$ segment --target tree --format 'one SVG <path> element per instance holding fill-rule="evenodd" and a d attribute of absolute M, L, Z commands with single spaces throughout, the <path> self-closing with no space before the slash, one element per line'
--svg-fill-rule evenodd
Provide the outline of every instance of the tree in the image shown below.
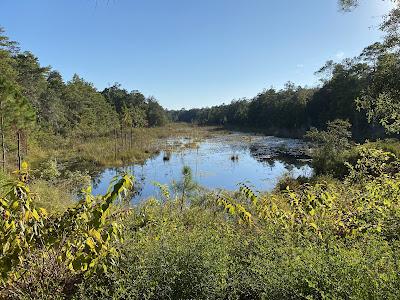
<path fill-rule="evenodd" d="M 38 122 L 44 129 L 50 130 L 56 134 L 60 134 L 65 135 L 68 129 L 68 122 L 67 115 L 68 111 L 66 106 L 65 95 L 66 86 L 59 72 L 55 71 L 51 71 L 47 78 L 47 85 L 40 98 L 41 110 L 41 116 L 38 120 Z"/>
<path fill-rule="evenodd" d="M 38 118 L 42 119 L 44 114 L 42 106 L 40 102 L 40 98 L 41 94 L 45 91 L 47 85 L 46 78 L 50 69 L 47 67 L 41 67 L 39 63 L 38 58 L 34 56 L 31 52 L 24 52 L 22 53 L 18 53 L 14 58 L 14 66 L 17 73 L 17 82 L 21 88 L 22 95 L 31 103 L 37 112 Z"/>
<path fill-rule="evenodd" d="M 186 166 L 185 165 L 182 169 L 182 179 L 178 182 L 174 182 L 174 187 L 177 192 L 181 193 L 180 202 L 180 209 L 182 210 L 184 206 L 186 200 L 194 196 L 196 191 L 198 191 L 199 187 L 198 185 L 193 179 L 192 171 L 190 167 Z"/>
<path fill-rule="evenodd" d="M 4 30 L 0 27 L 0 131 L 2 154 L 2 166 L 3 172 L 6 168 L 6 156 L 7 144 L 6 146 L 7 135 L 15 134 L 17 135 L 18 153 L 17 152 L 19 168 L 21 163 L 21 147 L 20 143 L 21 139 L 21 132 L 29 130 L 35 119 L 35 114 L 32 108 L 23 95 L 21 88 L 18 84 L 18 70 L 15 69 L 15 64 L 14 57 L 18 51 L 17 43 L 10 41 L 8 37 L 4 35 Z"/>
<path fill-rule="evenodd" d="M 366 61 L 372 69 L 369 75 L 369 81 L 356 100 L 357 110 L 365 112 L 369 122 L 377 123 L 383 126 L 388 133 L 400 134 L 400 112 L 399 71 L 400 29 L 400 2 L 396 0 L 392 0 L 397 5 L 384 18 L 380 28 L 385 34 L 385 38 L 383 43 L 376 43 L 364 49 L 360 57 Z M 340 3 L 342 8 L 351 8 L 356 7 L 359 1 L 355 0 L 341 0 Z"/>
<path fill-rule="evenodd" d="M 317 174 L 328 174 L 332 172 L 336 175 L 341 175 L 342 170 L 336 170 L 337 166 L 345 168 L 344 161 L 341 161 L 343 152 L 351 147 L 350 141 L 352 136 L 350 131 L 351 125 L 348 121 L 338 119 L 327 123 L 327 128 L 324 132 L 314 128 L 307 132 L 306 139 L 310 140 L 314 145 L 315 149 L 313 153 L 313 165 Z"/>
<path fill-rule="evenodd" d="M 152 97 L 151 97 L 146 101 L 148 101 L 147 110 L 147 117 L 149 126 L 162 126 L 166 124 L 167 122 L 167 116 L 165 111 L 162 106 L 158 103 L 156 99 Z"/>
<path fill-rule="evenodd" d="M 0 27 L 0 132 L 2 152 L 2 168 L 5 172 L 6 164 L 6 128 L 8 124 L 6 118 L 10 114 L 8 114 L 10 99 L 10 95 L 14 92 L 13 81 L 15 79 L 16 73 L 12 66 L 12 53 L 13 47 L 17 44 L 14 42 L 9 40 L 8 36 L 5 36 L 3 28 Z"/>
<path fill-rule="evenodd" d="M 84 80 L 77 75 L 74 75 L 72 80 L 66 84 L 64 99 L 67 110 L 67 118 L 71 133 L 75 135 L 86 137 L 110 133 L 118 124 L 118 119 L 117 115 L 110 105 L 106 100 L 103 95 L 96 90 L 92 84 Z"/>

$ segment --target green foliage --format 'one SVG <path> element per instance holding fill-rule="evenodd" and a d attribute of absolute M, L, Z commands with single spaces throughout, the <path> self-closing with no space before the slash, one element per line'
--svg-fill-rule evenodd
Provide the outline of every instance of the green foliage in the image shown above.
<path fill-rule="evenodd" d="M 193 180 L 192 171 L 189 166 L 184 166 L 182 169 L 182 178 L 180 181 L 176 182 L 173 183 L 173 187 L 177 195 L 180 194 L 179 197 L 181 200 L 181 206 L 183 207 L 185 199 L 192 199 L 199 190 L 199 187 L 197 183 Z"/>
<path fill-rule="evenodd" d="M 179 205 L 174 205 L 170 202 L 164 207 L 151 202 L 143 205 L 141 209 L 130 218 L 130 233 L 121 249 L 123 253 L 120 267 L 117 272 L 99 280 L 93 278 L 81 285 L 81 294 L 77 295 L 77 299 L 210 299 L 218 298 L 227 286 L 226 278 L 229 266 L 229 239 L 231 234 L 218 228 L 219 223 L 211 213 L 201 210 L 187 210 L 181 211 Z M 142 226 L 145 217 L 147 226 Z M 143 228 L 136 231 L 137 226 Z"/>
<path fill-rule="evenodd" d="M 102 95 L 96 91 L 92 84 L 85 81 L 75 74 L 73 79 L 67 83 L 65 90 L 65 96 L 67 104 L 67 117 L 72 134 L 80 136 L 84 136 L 103 135 L 110 132 L 115 126 L 116 113 L 115 113 Z"/>
<path fill-rule="evenodd" d="M 387 52 L 380 55 L 374 64 L 374 78 L 363 91 L 361 95 L 357 100 L 357 105 L 359 110 L 364 110 L 370 122 L 378 123 L 384 127 L 387 132 L 400 134 L 400 104 L 397 84 L 400 77 L 399 66 L 400 61 L 397 53 L 391 53 Z"/>
<path fill-rule="evenodd" d="M 47 147 L 44 140 L 36 140 L 40 131 L 65 137 L 88 139 L 102 136 L 115 137 L 115 129 L 120 129 L 120 139 L 124 133 L 126 141 L 126 131 L 135 127 L 160 126 L 167 124 L 168 120 L 165 110 L 158 104 L 157 100 L 151 97 L 147 98 L 138 91 L 128 92 L 117 85 L 100 92 L 90 83 L 76 75 L 66 84 L 60 74 L 49 67 L 40 66 L 39 59 L 29 52 L 21 52 L 17 46 L 17 43 L 12 41 L 5 35 L 4 30 L 0 27 L 0 130 L 2 157 L 2 169 L 13 170 L 15 159 L 9 159 L 7 153 L 16 151 L 16 133 L 22 136 L 19 157 L 28 153 L 28 142 L 38 142 L 42 146 Z M 131 147 L 133 137 L 131 132 Z"/>
<path fill-rule="evenodd" d="M 12 289 L 15 282 L 23 281 L 31 272 L 35 262 L 30 260 L 34 257 L 39 260 L 42 252 L 44 260 L 46 255 L 55 255 L 60 263 L 65 266 L 74 274 L 82 274 L 86 276 L 100 272 L 107 272 L 108 268 L 115 264 L 118 255 L 117 250 L 113 247 L 113 243 L 122 238 L 121 226 L 118 222 L 122 215 L 112 205 L 116 200 L 133 186 L 132 178 L 127 175 L 110 187 L 106 195 L 97 197 L 91 195 L 89 187 L 86 191 L 83 198 L 74 206 L 59 214 L 48 214 L 44 208 L 34 208 L 34 196 L 27 184 L 29 177 L 26 163 L 23 170 L 17 174 L 19 179 L 6 185 L 8 190 L 0 199 L 0 212 L 2 216 L 0 220 L 0 243 L 2 247 L 2 254 L 0 258 L 1 283 L 5 289 Z"/>
<path fill-rule="evenodd" d="M 114 108 L 118 114 L 122 126 L 128 127 L 162 126 L 167 123 L 167 116 L 165 111 L 158 103 L 156 99 L 152 97 L 146 98 L 144 95 L 137 91 L 133 91 L 129 92 L 121 87 L 119 84 L 114 84 L 113 86 L 104 90 L 102 94 L 106 99 Z"/>
<path fill-rule="evenodd" d="M 208 201 L 200 205 L 192 204 L 181 211 L 178 199 L 172 199 L 163 203 L 151 200 L 142 204 L 127 220 L 129 235 L 122 246 L 121 265 L 115 272 L 100 278 L 92 277 L 82 283 L 76 299 L 280 299 L 395 299 L 399 297 L 399 270 L 397 262 L 400 255 L 399 241 L 400 207 L 400 179 L 398 173 L 390 176 L 385 172 L 371 181 L 365 180 L 358 182 L 321 182 L 296 191 L 289 190 L 272 194 L 257 194 L 243 184 L 237 193 L 207 194 Z M 361 160 L 354 168 L 360 168 Z"/>
<path fill-rule="evenodd" d="M 346 178 L 351 181 L 356 182 L 372 181 L 383 176 L 391 178 L 400 172 L 400 161 L 395 154 L 378 149 L 371 148 L 365 147 L 359 147 L 358 150 L 359 158 L 354 166 L 349 163 L 347 165 L 350 171 L 349 176 Z"/>
<path fill-rule="evenodd" d="M 168 121 L 167 115 L 161 105 L 159 105 L 155 98 L 150 97 L 148 100 L 147 105 L 147 118 L 149 126 L 161 126 L 165 125 Z"/>
<path fill-rule="evenodd" d="M 343 176 L 346 172 L 344 152 L 351 148 L 350 138 L 351 140 L 350 124 L 348 121 L 336 120 L 327 124 L 327 131 L 320 131 L 316 129 L 313 129 L 307 132 L 306 138 L 314 143 L 314 147 L 312 155 L 313 159 L 313 166 L 316 174 L 331 174 L 338 177 Z"/>
<path fill-rule="evenodd" d="M 185 200 L 189 205 L 181 206 L 181 195 L 171 197 L 168 187 L 160 185 L 165 201 L 151 199 L 139 205 L 116 226 L 112 224 L 120 214 L 109 205 L 131 184 L 128 177 L 118 183 L 104 196 L 99 198 L 91 196 L 89 189 L 78 204 L 61 214 L 40 217 L 44 223 L 37 228 L 43 237 L 35 247 L 24 251 L 25 262 L 17 270 L 31 269 L 7 290 L 19 295 L 16 290 L 28 291 L 38 299 L 45 299 L 50 290 L 55 298 L 96 299 L 316 299 L 395 299 L 399 297 L 399 270 L 397 262 L 400 256 L 400 172 L 397 158 L 392 153 L 360 146 L 358 160 L 349 166 L 349 175 L 342 181 L 312 181 L 294 190 L 289 188 L 269 194 L 261 194 L 242 184 L 237 192 L 206 192 L 202 194 L 185 194 Z M 190 169 L 184 169 L 182 181 L 190 177 Z M 121 225 L 124 229 L 124 239 L 119 238 Z M 203 201 L 193 201 L 200 196 Z M 69 287 L 60 290 L 57 286 Z M 49 269 L 53 272 L 50 280 Z M 47 254 L 43 260 L 42 252 Z"/>
<path fill-rule="evenodd" d="M 1 234 L 0 239 L 2 247 L 2 254 L 0 262 L 0 272 L 2 280 L 14 280 L 18 278 L 18 274 L 10 274 L 15 278 L 11 278 L 9 273 L 17 266 L 24 263 L 24 255 L 32 246 L 37 244 L 40 236 L 43 233 L 44 223 L 48 213 L 44 210 L 37 210 L 32 207 L 32 200 L 29 189 L 25 184 L 27 172 L 23 171 L 19 176 L 19 180 L 14 183 L 8 184 L 8 192 L 1 199 L 1 205 L 0 207 L 2 216 L 1 223 Z"/>

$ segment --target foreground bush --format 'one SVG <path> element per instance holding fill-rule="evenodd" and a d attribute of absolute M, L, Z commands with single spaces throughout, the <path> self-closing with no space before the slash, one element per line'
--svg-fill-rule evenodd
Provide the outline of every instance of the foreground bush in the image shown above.
<path fill-rule="evenodd" d="M 131 227 L 133 231 L 122 247 L 124 249 L 119 269 L 103 278 L 93 277 L 84 283 L 76 299 L 305 299 L 393 299 L 398 299 L 400 287 L 398 275 L 400 270 L 397 263 L 400 254 L 399 241 L 389 242 L 377 234 L 369 234 L 353 240 L 333 238 L 324 241 L 301 238 L 297 235 L 286 233 L 277 226 L 251 227 L 238 224 L 232 220 L 226 220 L 222 214 L 190 207 L 180 215 L 178 207 L 164 207 L 160 205 L 145 205 L 136 218 L 145 214 L 149 217 L 148 224 L 143 230 L 134 231 L 135 225 Z"/>
<path fill-rule="evenodd" d="M 128 220 L 128 236 L 121 248 L 122 255 L 119 269 L 99 279 L 94 277 L 83 283 L 76 299 L 400 299 L 399 265 L 400 251 L 400 174 L 392 171 L 398 160 L 390 155 L 391 163 L 372 179 L 368 175 L 377 170 L 376 154 L 386 155 L 372 150 L 363 152 L 361 159 L 351 170 L 345 182 L 320 183 L 304 187 L 296 192 L 289 189 L 285 192 L 264 195 L 256 194 L 244 185 L 237 193 L 208 194 L 202 201 L 195 202 L 181 210 L 179 198 L 162 203 L 153 199 L 143 203 Z M 361 168 L 360 164 L 370 167 Z M 363 172 L 365 176 L 356 176 Z"/>
<path fill-rule="evenodd" d="M 185 202 L 181 192 L 173 199 L 167 189 L 160 185 L 164 200 L 151 199 L 134 208 L 130 215 L 123 219 L 124 239 L 110 240 L 103 252 L 92 252 L 91 243 L 81 237 L 97 242 L 92 233 L 85 231 L 71 231 L 71 239 L 84 241 L 85 247 L 80 249 L 94 261 L 112 248 L 120 255 L 112 256 L 111 263 L 103 267 L 107 254 L 95 265 L 100 267 L 100 272 L 85 272 L 85 264 L 79 264 L 79 270 L 70 267 L 68 251 L 76 246 L 71 243 L 65 248 L 66 254 L 57 260 L 50 252 L 57 248 L 51 247 L 45 259 L 34 249 L 45 249 L 38 246 L 30 248 L 29 256 L 24 256 L 25 261 L 31 260 L 29 272 L 11 285 L 15 298 L 56 299 L 114 299 L 400 299 L 400 268 L 398 263 L 400 256 L 400 175 L 398 158 L 393 154 L 368 148 L 361 151 L 358 162 L 349 166 L 348 176 L 342 181 L 321 181 L 269 194 L 257 194 L 243 184 L 237 193 L 223 192 L 185 193 Z M 104 204 L 106 196 L 95 202 Z"/>
<path fill-rule="evenodd" d="M 133 185 L 130 177 L 126 175 L 111 188 L 107 194 L 101 197 L 92 196 L 89 188 L 85 193 L 82 199 L 74 206 L 59 214 L 55 213 L 49 214 L 42 208 L 35 208 L 33 202 L 36 195 L 31 192 L 28 184 L 29 176 L 26 164 L 24 169 L 17 173 L 18 177 L 15 181 L 7 184 L 8 191 L 0 199 L 0 242 L 2 252 L 0 258 L 0 297 L 21 299 L 19 298 L 63 298 L 80 278 L 107 271 L 108 267 L 114 265 L 117 257 L 117 250 L 113 247 L 113 243 L 121 238 L 121 226 L 116 222 L 120 217 L 116 215 L 112 204 L 123 193 Z"/>

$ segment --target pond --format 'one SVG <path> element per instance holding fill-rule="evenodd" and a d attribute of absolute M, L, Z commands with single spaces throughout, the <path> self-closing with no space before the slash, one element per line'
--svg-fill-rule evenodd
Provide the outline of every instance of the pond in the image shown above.
<path fill-rule="evenodd" d="M 271 191 L 282 176 L 288 174 L 294 178 L 301 176 L 310 177 L 313 172 L 307 155 L 308 147 L 306 143 L 300 140 L 280 138 L 269 136 L 261 136 L 239 133 L 234 133 L 227 135 L 223 135 L 207 139 L 197 143 L 187 139 L 165 140 L 166 146 L 174 150 L 162 152 L 142 164 L 135 164 L 122 168 L 104 170 L 94 181 L 94 194 L 104 194 L 107 190 L 109 184 L 114 176 L 127 171 L 135 176 L 135 185 L 137 192 L 132 200 L 135 204 L 150 197 L 159 195 L 159 188 L 155 186 L 154 182 L 171 185 L 172 182 L 182 180 L 182 167 L 187 166 L 191 168 L 194 180 L 203 187 L 210 189 L 236 190 L 239 183 L 244 183 L 259 191 Z"/>

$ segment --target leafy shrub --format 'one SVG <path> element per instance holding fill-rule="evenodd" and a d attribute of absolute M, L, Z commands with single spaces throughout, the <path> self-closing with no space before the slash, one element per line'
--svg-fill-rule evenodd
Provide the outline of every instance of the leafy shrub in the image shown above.
<path fill-rule="evenodd" d="M 286 190 L 288 186 L 289 187 L 294 190 L 299 190 L 302 186 L 310 181 L 310 178 L 302 176 L 296 177 L 298 178 L 294 178 L 289 174 L 284 174 L 279 180 L 276 185 L 274 190 L 278 192 L 281 191 Z"/>
<path fill-rule="evenodd" d="M 77 299 L 309 299 L 396 299 L 400 297 L 399 287 L 400 229 L 400 175 L 383 173 L 372 180 L 367 177 L 357 183 L 350 180 L 310 183 L 295 191 L 289 189 L 271 194 L 257 194 L 244 185 L 236 193 L 224 192 L 206 195 L 207 201 L 198 206 L 195 202 L 181 210 L 180 199 L 169 199 L 161 203 L 153 199 L 143 204 L 125 221 L 130 235 L 121 247 L 122 256 L 118 270 L 101 278 L 93 277 L 82 283 Z M 356 164 L 355 169 L 362 168 Z"/>
<path fill-rule="evenodd" d="M 307 132 L 306 139 L 311 140 L 314 144 L 315 148 L 312 155 L 313 160 L 312 163 L 314 170 L 317 175 L 322 174 L 329 174 L 338 177 L 342 177 L 346 175 L 347 171 L 345 164 L 347 151 L 351 150 L 351 134 L 350 129 L 351 125 L 348 121 L 340 120 L 337 120 L 327 123 L 327 131 L 320 131 L 314 128 Z"/>
<path fill-rule="evenodd" d="M 300 187 L 266 194 L 256 193 L 243 184 L 237 192 L 205 192 L 199 201 L 186 201 L 189 205 L 182 206 L 182 194 L 172 198 L 167 187 L 159 185 L 165 198 L 161 201 L 150 199 L 135 208 L 123 221 L 125 239 L 110 244 L 119 255 L 114 257 L 114 263 L 107 265 L 107 272 L 101 270 L 103 263 L 98 262 L 102 276 L 94 272 L 85 273 L 85 264 L 79 264 L 79 269 L 71 273 L 68 269 L 68 256 L 60 260 L 45 259 L 40 267 L 36 262 L 34 271 L 16 286 L 23 290 L 28 286 L 34 287 L 35 297 L 40 299 L 49 293 L 75 299 L 398 299 L 400 295 L 400 271 L 398 263 L 400 256 L 400 174 L 397 170 L 397 158 L 383 151 L 359 148 L 360 158 L 350 166 L 349 174 L 343 181 L 318 179 L 304 184 Z M 88 223 L 83 222 L 85 230 L 76 232 L 68 230 L 74 223 L 56 220 L 59 225 L 72 235 L 73 244 L 68 244 L 62 252 L 66 253 L 77 244 L 84 245 L 81 251 L 93 258 L 90 245 L 86 246 L 87 238 L 94 238 L 88 231 Z M 50 269 L 58 276 L 52 282 L 48 276 Z M 86 274 L 85 280 L 70 275 Z M 36 280 L 44 272 L 44 281 Z M 89 204 L 94 199 L 87 192 Z"/>
<path fill-rule="evenodd" d="M 41 259 L 46 262 L 56 259 L 64 268 L 69 270 L 73 275 L 79 276 L 83 275 L 87 276 L 99 272 L 107 272 L 108 265 L 113 265 L 117 256 L 117 250 L 112 246 L 113 242 L 121 238 L 121 226 L 116 222 L 119 218 L 114 212 L 112 204 L 119 196 L 132 186 L 132 180 L 130 176 L 126 175 L 119 181 L 102 197 L 93 197 L 88 188 L 84 197 L 73 207 L 60 214 L 48 214 L 44 208 L 34 208 L 33 200 L 36 195 L 32 194 L 27 184 L 29 176 L 27 167 L 24 163 L 24 169 L 18 173 L 18 179 L 14 182 L 7 183 L 8 191 L 0 199 L 0 245 L 2 245 L 2 256 L 0 256 L 0 283 L 5 294 L 19 294 L 31 299 L 38 291 L 29 284 L 20 284 L 28 282 L 33 278 L 38 282 L 36 263 Z M 39 281 L 35 286 L 42 285 Z M 50 289 L 45 294 L 49 295 Z"/>
<path fill-rule="evenodd" d="M 356 163 L 354 166 L 350 163 L 346 163 L 350 173 L 347 179 L 355 182 L 359 182 L 371 180 L 385 175 L 390 177 L 400 173 L 400 159 L 397 158 L 395 154 L 381 150 L 372 148 L 364 147 L 358 147 L 358 158 Z"/>

